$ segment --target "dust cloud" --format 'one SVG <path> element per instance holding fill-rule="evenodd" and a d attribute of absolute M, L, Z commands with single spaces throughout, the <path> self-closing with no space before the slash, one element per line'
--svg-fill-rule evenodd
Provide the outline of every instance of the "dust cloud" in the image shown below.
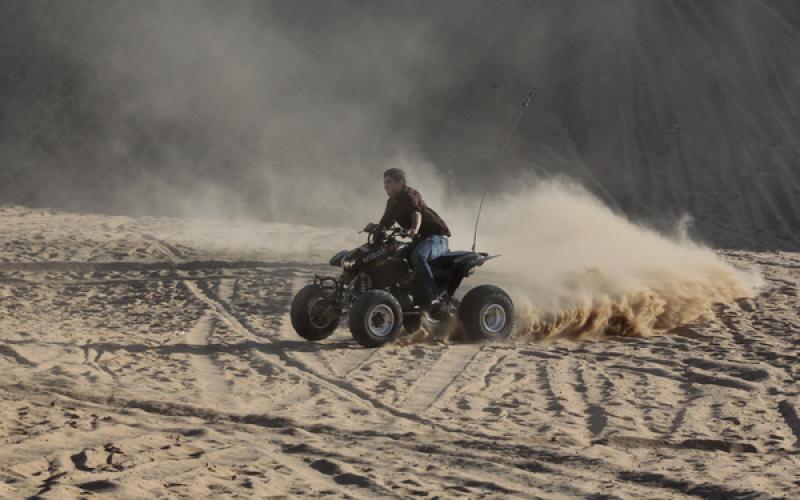
<path fill-rule="evenodd" d="M 479 250 L 502 254 L 500 258 L 487 262 L 485 274 L 477 273 L 477 278 L 497 282 L 511 292 L 518 310 L 517 336 L 538 338 L 560 336 L 586 338 L 596 338 L 606 335 L 645 335 L 668 331 L 684 324 L 705 318 L 713 305 L 752 295 L 761 283 L 760 275 L 754 269 L 738 269 L 710 249 L 687 238 L 685 233 L 686 219 L 680 220 L 674 235 L 663 234 L 633 222 L 614 212 L 576 183 L 564 179 L 544 181 L 530 188 L 492 200 L 487 206 L 479 236 Z"/>
<path fill-rule="evenodd" d="M 533 85 L 539 92 L 515 137 L 498 180 L 499 191 L 514 188 L 518 176 L 572 177 L 611 208 L 664 229 L 684 212 L 695 217 L 694 233 L 720 246 L 739 248 L 797 248 L 800 227 L 797 167 L 800 160 L 797 80 L 800 8 L 797 2 L 670 1 L 514 0 L 500 3 L 460 0 L 390 2 L 351 0 L 309 2 L 237 0 L 223 3 L 206 0 L 161 2 L 68 0 L 63 2 L 8 0 L 0 3 L 0 66 L 7 69 L 0 77 L 0 203 L 115 214 L 239 218 L 328 226 L 354 223 L 380 201 L 381 192 L 372 191 L 375 175 L 402 159 L 430 163 L 454 198 L 475 196 L 524 95 Z"/>
<path fill-rule="evenodd" d="M 640 336 L 666 332 L 691 322 L 702 320 L 712 314 L 712 306 L 751 296 L 764 284 L 758 269 L 736 267 L 710 247 L 689 237 L 692 218 L 685 214 L 674 220 L 669 231 L 657 230 L 611 209 L 574 179 L 562 177 L 546 179 L 521 178 L 516 188 L 506 187 L 500 193 L 487 171 L 482 180 L 490 186 L 480 223 L 476 250 L 500 256 L 489 261 L 462 285 L 461 293 L 481 283 L 497 284 L 513 296 L 518 315 L 515 337 L 535 339 L 561 337 L 592 339 L 609 335 Z M 466 250 L 471 246 L 476 213 L 480 196 L 453 196 L 446 190 L 446 180 L 428 163 L 399 158 L 396 163 L 406 170 L 410 183 L 420 189 L 428 203 L 444 217 L 453 232 L 450 242 L 450 250 Z M 380 204 L 371 211 L 380 214 Z"/>

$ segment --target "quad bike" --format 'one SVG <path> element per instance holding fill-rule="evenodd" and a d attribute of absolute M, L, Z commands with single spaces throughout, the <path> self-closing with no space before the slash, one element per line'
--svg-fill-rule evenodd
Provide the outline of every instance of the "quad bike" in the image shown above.
<path fill-rule="evenodd" d="M 514 306 L 508 294 L 497 286 L 483 285 L 472 289 L 459 301 L 454 296 L 463 279 L 471 274 L 488 260 L 495 257 L 482 252 L 459 251 L 447 253 L 430 262 L 439 293 L 440 306 L 433 311 L 423 311 L 421 307 L 423 292 L 422 285 L 409 260 L 414 241 L 400 239 L 408 237 L 407 231 L 397 228 L 385 230 L 376 224 L 369 223 L 363 231 L 368 234 L 367 243 L 352 250 L 341 251 L 330 259 L 330 265 L 342 268 L 339 278 L 315 276 L 313 282 L 299 290 L 292 301 L 290 314 L 293 327 L 301 337 L 314 341 L 325 339 L 333 333 L 344 315 L 349 315 L 349 328 L 355 340 L 364 347 L 378 347 L 394 339 L 402 326 L 410 333 L 419 329 L 424 318 L 428 326 L 434 330 L 457 320 L 468 340 L 503 340 L 511 334 L 514 320 Z"/>

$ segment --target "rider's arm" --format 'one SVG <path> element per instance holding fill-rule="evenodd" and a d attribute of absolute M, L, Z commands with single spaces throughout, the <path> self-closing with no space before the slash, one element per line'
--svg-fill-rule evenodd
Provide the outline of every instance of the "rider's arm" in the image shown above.
<path fill-rule="evenodd" d="M 394 224 L 396 219 L 393 208 L 392 209 L 391 199 L 387 201 L 387 205 L 383 215 L 379 222 L 379 226 L 380 226 L 386 229 L 390 228 Z"/>
<path fill-rule="evenodd" d="M 412 223 L 410 231 L 411 235 L 413 236 L 419 233 L 420 228 L 422 220 L 422 215 L 420 211 L 415 211 L 412 215 Z"/>
<path fill-rule="evenodd" d="M 420 194 L 414 190 L 408 190 L 406 193 L 410 209 L 413 210 L 411 226 L 409 232 L 412 237 L 416 236 L 419 232 L 422 221 L 422 211 L 424 203 Z"/>

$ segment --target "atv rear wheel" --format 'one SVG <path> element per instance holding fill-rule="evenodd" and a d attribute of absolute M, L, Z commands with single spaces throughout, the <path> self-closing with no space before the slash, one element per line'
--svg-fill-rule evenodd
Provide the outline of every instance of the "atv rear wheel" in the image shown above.
<path fill-rule="evenodd" d="M 325 339 L 335 331 L 339 323 L 341 312 L 335 304 L 323 294 L 322 290 L 318 285 L 309 284 L 298 291 L 291 303 L 290 316 L 293 327 L 300 336 L 308 340 L 317 341 Z"/>
<path fill-rule="evenodd" d="M 403 320 L 402 308 L 396 298 L 388 292 L 381 290 L 370 290 L 357 297 L 350 310 L 349 325 L 354 339 L 364 347 L 378 347 L 389 342 L 394 339 L 402 326 Z"/>
<path fill-rule="evenodd" d="M 460 304 L 458 311 L 458 316 L 463 325 L 467 340 L 502 340 L 508 337 L 513 329 L 515 309 L 512 301 L 506 292 L 496 286 L 488 285 L 483 285 L 470 290 L 464 297 Z"/>

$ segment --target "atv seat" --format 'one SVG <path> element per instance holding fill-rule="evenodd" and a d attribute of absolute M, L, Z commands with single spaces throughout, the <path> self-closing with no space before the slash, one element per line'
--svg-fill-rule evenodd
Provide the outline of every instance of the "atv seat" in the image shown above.
<path fill-rule="evenodd" d="M 452 252 L 448 252 L 431 261 L 431 265 L 438 267 L 450 267 L 464 261 L 474 257 L 478 257 L 479 253 L 468 251 L 454 251 Z"/>

